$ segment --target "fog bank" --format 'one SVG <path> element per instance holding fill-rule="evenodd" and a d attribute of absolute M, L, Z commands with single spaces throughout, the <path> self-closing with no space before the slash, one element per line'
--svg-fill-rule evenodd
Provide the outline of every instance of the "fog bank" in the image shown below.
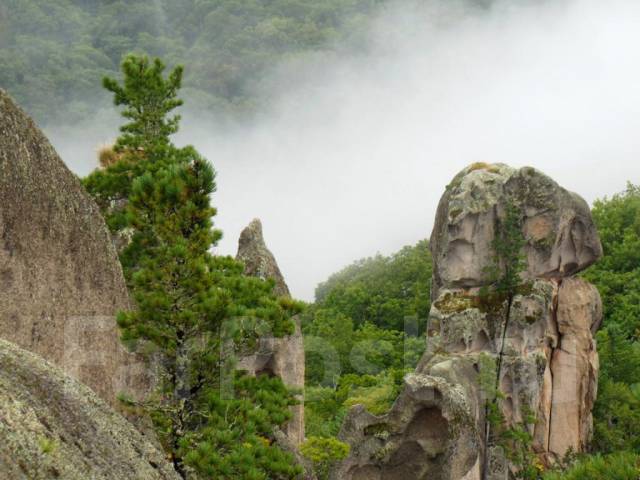
<path fill-rule="evenodd" d="M 640 183 L 640 3 L 633 0 L 577 0 L 554 2 L 520 2 L 516 7 L 500 1 L 489 10 L 470 10 L 454 2 L 438 6 L 435 2 L 397 3 L 372 23 L 367 52 L 312 56 L 279 66 L 273 77 L 266 80 L 263 94 L 273 98 L 273 107 L 249 124 L 221 127 L 212 120 L 192 118 L 187 107 L 178 143 L 193 143 L 218 169 L 218 190 L 213 199 L 219 211 L 216 224 L 226 234 L 217 251 L 234 255 L 239 232 L 254 216 L 262 218 L 266 240 L 277 259 L 294 295 L 311 301 L 316 284 L 355 259 L 381 252 L 390 253 L 430 235 L 437 202 L 449 180 L 465 165 L 478 161 L 535 166 L 589 201 L 622 190 L 628 180 Z M 80 129 L 47 128 L 57 149 L 74 170 L 83 175 L 92 168 L 96 143 L 115 137 L 116 116 L 108 114 Z"/>

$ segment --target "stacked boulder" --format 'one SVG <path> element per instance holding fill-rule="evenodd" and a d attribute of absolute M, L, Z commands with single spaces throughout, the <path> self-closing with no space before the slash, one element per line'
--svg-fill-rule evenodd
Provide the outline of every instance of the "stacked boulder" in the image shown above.
<path fill-rule="evenodd" d="M 427 327 L 427 350 L 414 373 L 406 377 L 403 391 L 388 414 L 374 417 L 358 406 L 348 416 L 340 436 L 352 445 L 352 455 L 335 470 L 335 478 L 347 480 L 444 479 L 451 480 L 512 479 L 519 466 L 510 461 L 487 414 L 491 405 L 498 406 L 501 427 L 529 432 L 532 439 L 530 447 L 542 463 L 554 462 L 570 451 L 583 452 L 591 436 L 592 420 L 591 412 L 597 392 L 598 358 L 593 336 L 602 319 L 601 299 L 595 287 L 575 275 L 602 256 L 602 248 L 587 203 L 532 167 L 516 169 L 500 164 L 473 164 L 456 176 L 447 188 L 439 204 L 430 246 L 434 262 L 432 305 Z M 508 298 L 488 294 L 495 279 L 495 268 L 505 268 L 496 257 L 495 240 L 510 207 L 518 211 L 525 265 L 520 273 L 520 287 Z"/>

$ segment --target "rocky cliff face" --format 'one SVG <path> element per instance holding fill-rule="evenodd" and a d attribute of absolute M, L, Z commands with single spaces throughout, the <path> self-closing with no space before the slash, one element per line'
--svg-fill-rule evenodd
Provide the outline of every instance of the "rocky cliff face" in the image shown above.
<path fill-rule="evenodd" d="M 122 391 L 136 392 L 143 389 L 146 382 L 143 365 L 121 347 L 114 317 L 117 311 L 129 308 L 129 301 L 120 265 L 110 241 L 109 234 L 96 205 L 83 189 L 78 180 L 66 167 L 42 133 L 25 113 L 19 109 L 5 92 L 0 89 L 0 336 L 44 357 L 90 387 L 109 403 L 116 405 L 116 395 Z"/>
<path fill-rule="evenodd" d="M 557 185 L 554 181 L 532 168 L 513 169 L 504 165 L 475 164 L 462 171 L 447 188 L 439 205 L 430 245 L 434 261 L 433 302 L 428 323 L 427 350 L 414 373 L 405 379 L 405 388 L 388 414 L 376 418 L 358 407 L 348 415 L 341 436 L 352 445 L 353 455 L 335 471 L 335 478 L 350 480 L 441 479 L 453 480 L 510 479 L 517 467 L 506 460 L 505 451 L 485 413 L 495 397 L 496 386 L 500 393 L 496 401 L 507 428 L 524 428 L 533 436 L 533 448 L 543 462 L 550 462 L 572 451 L 583 451 L 591 435 L 591 413 L 597 390 L 598 359 L 593 336 L 602 319 L 601 301 L 596 288 L 574 275 L 601 257 L 601 245 L 585 201 Z M 494 239 L 509 206 L 514 206 L 520 214 L 526 264 L 517 293 L 508 299 L 489 295 L 482 287 L 492 282 L 490 266 L 495 263 Z"/>
<path fill-rule="evenodd" d="M 305 366 L 304 344 L 301 329 L 300 321 L 298 317 L 294 318 L 296 325 L 294 335 L 282 338 L 268 337 L 261 339 L 257 353 L 240 361 L 239 367 L 248 371 L 253 374 L 267 374 L 280 377 L 285 385 L 301 390 L 304 388 Z M 280 296 L 290 296 L 290 293 L 274 257 L 265 244 L 260 220 L 255 219 L 242 231 L 239 241 L 237 259 L 243 262 L 245 266 L 245 274 L 275 281 L 274 292 Z M 295 446 L 299 445 L 304 439 L 304 407 L 300 396 L 301 404 L 292 407 L 293 417 L 286 427 L 285 433 L 289 442 Z"/>
<path fill-rule="evenodd" d="M 176 480 L 180 478 L 159 451 L 130 424 L 90 390 L 38 356 L 0 339 L 0 450 L 0 477 L 15 480 L 41 480 L 59 478 L 67 480 L 119 480 L 126 479 L 149 480 Z"/>

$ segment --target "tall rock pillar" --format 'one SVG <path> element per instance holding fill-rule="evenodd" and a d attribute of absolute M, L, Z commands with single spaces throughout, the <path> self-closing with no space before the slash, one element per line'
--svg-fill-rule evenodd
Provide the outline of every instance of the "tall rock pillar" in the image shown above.
<path fill-rule="evenodd" d="M 254 375 L 267 374 L 280 377 L 285 385 L 302 391 L 304 387 L 305 365 L 304 345 L 299 317 L 294 317 L 295 330 L 292 335 L 281 338 L 270 337 L 261 339 L 257 353 L 249 357 L 241 359 L 239 367 L 245 369 Z M 263 236 L 262 225 L 259 219 L 255 219 L 242 231 L 239 241 L 238 253 L 236 258 L 245 264 L 245 274 L 265 279 L 273 279 L 275 283 L 274 290 L 275 295 L 289 297 L 290 293 L 274 257 L 266 245 Z M 302 395 L 299 395 L 300 404 L 292 407 L 292 418 L 285 428 L 285 433 L 289 441 L 293 446 L 297 446 L 304 441 L 304 408 Z"/>
<path fill-rule="evenodd" d="M 353 455 L 336 470 L 336 480 L 446 479 L 451 480 L 505 480 L 513 478 L 518 466 L 508 462 L 496 428 L 521 428 L 533 436 L 532 449 L 545 462 L 552 462 L 571 451 L 583 452 L 591 436 L 593 406 L 597 390 L 598 358 L 593 336 L 602 319 L 601 301 L 596 288 L 575 275 L 596 261 L 603 252 L 587 203 L 532 167 L 516 169 L 500 164 L 474 164 L 464 169 L 449 184 L 439 204 L 430 243 L 434 264 L 431 310 L 427 330 L 427 350 L 414 373 L 405 378 L 405 388 L 387 415 L 376 417 L 356 407 L 347 417 L 341 436 L 352 445 Z M 508 212 L 517 211 L 524 263 L 518 289 L 507 296 L 492 293 L 496 278 L 506 267 L 495 251 L 496 233 L 503 232 Z M 498 427 L 485 418 L 489 405 L 496 405 L 504 419 Z"/>

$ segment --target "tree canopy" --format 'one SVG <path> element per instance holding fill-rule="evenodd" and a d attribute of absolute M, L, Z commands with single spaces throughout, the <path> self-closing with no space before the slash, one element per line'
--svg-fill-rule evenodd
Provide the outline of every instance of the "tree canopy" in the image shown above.
<path fill-rule="evenodd" d="M 624 192 L 595 202 L 592 211 L 603 245 L 604 257 L 583 274 L 597 286 L 602 296 L 604 311 L 603 327 L 597 337 L 601 365 L 598 396 L 594 412 L 595 433 L 593 445 L 594 450 L 605 453 L 624 450 L 640 453 L 640 187 L 629 184 Z"/>
<path fill-rule="evenodd" d="M 377 8 L 381 0 L 278 0 L 266 2 L 258 0 L 135 0 L 131 1 L 55 0 L 5 0 L 0 6 L 0 84 L 40 122 L 72 123 L 89 117 L 106 97 L 99 87 L 102 76 L 116 74 L 124 57 L 131 52 L 161 57 L 171 66 L 186 62 L 189 66 L 184 79 L 185 94 L 191 101 L 191 107 L 224 114 L 241 115 L 254 111 L 263 100 L 258 93 L 267 74 L 280 62 L 310 52 L 335 50 L 339 44 L 353 43 Z"/>
<path fill-rule="evenodd" d="M 335 435 L 348 408 L 357 403 L 363 404 L 374 413 L 384 413 L 398 394 L 404 374 L 414 369 L 425 348 L 425 341 L 422 335 L 430 305 L 431 259 L 427 241 L 422 240 L 414 246 L 408 246 L 389 256 L 378 255 L 357 261 L 332 276 L 317 287 L 315 304 L 308 309 L 303 318 L 303 331 L 305 335 L 306 365 L 306 393 L 305 414 L 308 434 L 325 437 Z"/>

